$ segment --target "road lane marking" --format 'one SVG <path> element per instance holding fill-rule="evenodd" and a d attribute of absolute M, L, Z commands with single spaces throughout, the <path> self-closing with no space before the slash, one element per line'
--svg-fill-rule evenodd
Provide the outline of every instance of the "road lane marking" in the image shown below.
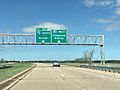
<path fill-rule="evenodd" d="M 65 80 L 64 74 L 61 74 L 63 80 Z"/>
<path fill-rule="evenodd" d="M 62 77 L 64 77 L 64 74 L 61 74 Z"/>

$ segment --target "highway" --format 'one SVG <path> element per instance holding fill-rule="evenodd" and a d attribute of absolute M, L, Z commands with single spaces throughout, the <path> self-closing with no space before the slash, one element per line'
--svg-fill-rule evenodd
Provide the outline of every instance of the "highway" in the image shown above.
<path fill-rule="evenodd" d="M 92 72 L 90 72 L 81 68 L 77 67 L 67 66 L 56 67 L 52 67 L 52 64 L 48 64 L 38 63 L 37 65 L 26 77 L 21 80 L 10 89 L 11 90 L 120 90 L 120 79 L 118 78 L 110 77 L 105 75 L 99 74 Z"/>

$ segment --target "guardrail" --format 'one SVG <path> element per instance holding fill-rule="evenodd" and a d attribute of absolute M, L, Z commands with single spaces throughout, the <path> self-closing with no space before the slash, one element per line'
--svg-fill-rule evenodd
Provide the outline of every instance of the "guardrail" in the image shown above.
<path fill-rule="evenodd" d="M 81 68 L 85 68 L 97 70 L 109 72 L 118 73 L 120 74 L 120 68 L 116 67 L 111 67 L 101 66 L 97 66 L 85 65 L 80 65 Z"/>
<path fill-rule="evenodd" d="M 0 69 L 4 69 L 14 67 L 11 65 L 2 65 L 1 64 Z"/>

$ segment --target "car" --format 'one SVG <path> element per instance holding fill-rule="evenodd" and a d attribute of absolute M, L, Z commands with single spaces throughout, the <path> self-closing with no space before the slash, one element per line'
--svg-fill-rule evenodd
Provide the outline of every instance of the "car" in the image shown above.
<path fill-rule="evenodd" d="M 58 61 L 54 61 L 53 63 L 53 67 L 60 67 L 60 63 Z"/>

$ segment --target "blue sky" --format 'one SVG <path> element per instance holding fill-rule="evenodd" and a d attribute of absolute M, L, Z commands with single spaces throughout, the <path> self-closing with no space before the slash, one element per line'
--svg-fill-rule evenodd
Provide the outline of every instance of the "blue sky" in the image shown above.
<path fill-rule="evenodd" d="M 99 35 L 100 34 L 104 34 L 105 36 L 105 54 L 106 59 L 120 59 L 120 54 L 119 56 L 120 50 L 120 41 L 119 43 L 120 35 L 120 0 L 0 0 L 0 33 L 34 33 L 36 27 L 60 28 L 66 28 L 69 35 L 70 34 L 95 34 Z M 33 59 L 61 59 L 59 60 L 78 58 L 82 56 L 82 52 L 86 50 L 90 50 L 95 48 L 95 52 L 94 57 L 96 59 L 100 58 L 99 55 L 99 47 L 79 47 L 71 46 L 73 47 L 67 46 L 59 46 L 61 47 L 55 46 L 5 46 L 0 46 L 0 56 L 1 58 L 10 59 L 20 59 L 24 60 Z"/>

